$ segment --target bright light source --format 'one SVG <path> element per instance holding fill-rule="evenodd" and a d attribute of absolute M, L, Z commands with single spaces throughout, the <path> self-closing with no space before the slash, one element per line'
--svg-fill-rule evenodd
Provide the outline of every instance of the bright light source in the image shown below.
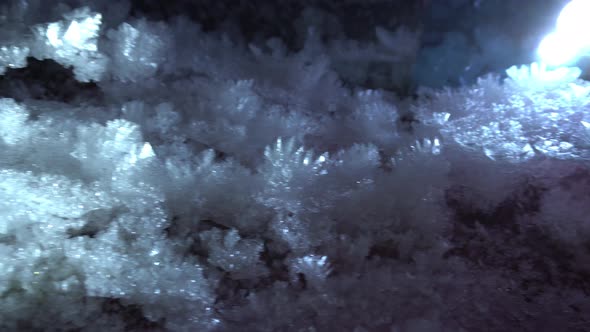
<path fill-rule="evenodd" d="M 538 48 L 538 53 L 545 64 L 557 66 L 570 63 L 576 60 L 581 50 L 575 37 L 567 34 L 554 32 L 550 34 L 543 39 Z"/>
<path fill-rule="evenodd" d="M 559 31 L 573 33 L 578 33 L 582 32 L 582 36 L 590 26 L 590 22 L 587 17 L 590 10 L 590 0 L 573 0 L 563 8 L 557 20 L 557 30 Z"/>
<path fill-rule="evenodd" d="M 590 31 L 590 21 L 586 17 L 590 10 L 590 0 L 573 0 L 565 6 L 558 17 L 555 31 L 544 38 L 540 44 L 538 50 L 538 54 L 544 63 L 555 66 L 565 65 L 573 62 L 582 56 L 590 54 L 590 35 L 586 32 Z"/>

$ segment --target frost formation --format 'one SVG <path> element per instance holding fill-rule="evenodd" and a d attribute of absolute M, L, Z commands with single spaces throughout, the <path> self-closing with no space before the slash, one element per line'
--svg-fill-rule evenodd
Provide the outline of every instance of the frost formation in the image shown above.
<path fill-rule="evenodd" d="M 417 100 L 404 102 L 388 91 L 344 87 L 340 77 L 354 74 L 342 69 L 343 62 L 365 65 L 376 58 L 394 64 L 412 52 L 416 42 L 405 29 L 396 34 L 377 27 L 375 44 L 350 46 L 353 41 L 325 45 L 310 27 L 304 48 L 294 54 L 275 39 L 263 45 L 244 45 L 216 32 L 205 32 L 183 16 L 166 23 L 109 17 L 108 2 L 101 6 L 57 9 L 59 20 L 49 21 L 26 14 L 40 11 L 44 5 L 32 0 L 26 9 L 17 1 L 9 8 L 29 31 L 15 24 L 10 36 L 0 40 L 0 73 L 27 66 L 27 57 L 52 60 L 72 69 L 77 81 L 96 83 L 103 97 L 83 102 L 0 98 L 0 330 L 108 331 L 143 330 L 178 331 L 506 331 L 506 325 L 522 331 L 545 329 L 583 331 L 589 325 L 590 221 L 590 168 L 590 84 L 579 79 L 579 69 L 548 70 L 537 64 L 507 69 L 508 78 L 486 77 L 467 88 L 423 91 Z M 407 129 L 402 117 L 409 112 L 417 119 Z"/>

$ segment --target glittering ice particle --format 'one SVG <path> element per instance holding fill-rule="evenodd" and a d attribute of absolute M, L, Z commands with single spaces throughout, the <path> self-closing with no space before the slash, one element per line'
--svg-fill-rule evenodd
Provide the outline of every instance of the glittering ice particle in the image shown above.
<path fill-rule="evenodd" d="M 105 70 L 107 61 L 106 57 L 98 51 L 98 39 L 103 16 L 99 13 L 94 13 L 85 7 L 77 10 L 63 16 L 65 20 L 39 25 L 34 28 L 35 39 L 31 51 L 32 56 L 41 59 L 52 59 L 65 66 L 73 66 L 76 78 L 81 81 L 98 81 L 102 76 Z"/>

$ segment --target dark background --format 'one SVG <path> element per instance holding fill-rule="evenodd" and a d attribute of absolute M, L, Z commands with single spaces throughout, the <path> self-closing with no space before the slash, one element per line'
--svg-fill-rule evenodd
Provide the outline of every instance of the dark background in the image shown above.
<path fill-rule="evenodd" d="M 262 45 L 270 38 L 280 38 L 292 53 L 302 49 L 305 33 L 301 27 L 304 16 L 313 14 L 322 39 L 327 43 L 336 40 L 351 40 L 376 43 L 375 28 L 380 27 L 393 31 L 402 26 L 418 32 L 420 47 L 401 83 L 391 81 L 390 64 L 376 64 L 371 80 L 350 82 L 352 86 L 393 91 L 403 97 L 412 96 L 420 86 L 436 88 L 455 87 L 472 84 L 477 78 L 490 73 L 502 75 L 507 68 L 536 61 L 536 49 L 543 36 L 552 30 L 560 10 L 568 1 L 562 0 L 301 0 L 132 0 L 128 6 L 117 3 L 114 12 L 124 20 L 128 18 L 145 18 L 155 21 L 168 21 L 181 14 L 199 23 L 204 31 L 224 31 L 237 43 Z M 30 58 L 28 67 L 20 69 L 9 69 L 5 75 L 0 77 L 0 95 L 21 100 L 25 98 L 59 100 L 68 102 L 74 99 L 91 99 L 99 93 L 93 84 L 81 84 L 75 81 L 70 70 L 50 60 L 40 61 Z M 105 2 L 85 0 L 91 8 L 98 2 L 103 8 Z M 79 6 L 79 1 L 63 1 L 72 8 Z M 577 64 L 584 68 L 589 67 L 583 59 Z M 109 28 L 109 15 L 105 19 L 105 27 Z M 57 10 L 48 4 L 48 11 Z"/>

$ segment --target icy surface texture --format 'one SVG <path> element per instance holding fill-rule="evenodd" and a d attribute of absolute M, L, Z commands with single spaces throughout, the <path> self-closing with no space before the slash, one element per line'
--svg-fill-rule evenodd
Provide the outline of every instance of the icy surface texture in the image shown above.
<path fill-rule="evenodd" d="M 0 46 L 0 74 L 4 74 L 7 68 L 19 68 L 26 67 L 26 58 L 29 54 L 30 51 L 28 47 L 8 46 Z"/>
<path fill-rule="evenodd" d="M 102 20 L 102 14 L 93 12 L 85 7 L 64 15 L 63 20 L 46 24 L 37 25 L 34 29 L 34 39 L 31 49 L 31 54 L 35 57 L 41 59 L 52 59 L 66 66 L 72 66 L 77 79 L 84 82 L 89 81 L 98 81 L 104 73 L 107 59 L 99 52 L 97 43 Z"/>
<path fill-rule="evenodd" d="M 117 30 L 112 30 L 107 33 L 108 38 L 111 40 L 113 49 L 111 71 L 116 78 L 122 81 L 136 81 L 148 78 L 154 75 L 165 59 L 168 40 L 167 32 L 163 24 L 159 25 L 150 25 L 143 21 L 139 21 L 134 24 L 122 23 Z"/>
<path fill-rule="evenodd" d="M 90 84 L 99 96 L 67 103 L 49 99 L 0 98 L 0 330 L 161 331 L 486 331 L 587 331 L 588 307 L 590 172 L 590 86 L 575 68 L 548 69 L 537 64 L 507 69 L 508 78 L 483 77 L 475 85 L 458 89 L 422 90 L 416 99 L 402 100 L 389 90 L 349 86 L 373 76 L 369 68 L 377 61 L 389 66 L 413 55 L 417 38 L 411 30 L 375 28 L 376 43 L 324 42 L 321 37 L 324 17 L 308 11 L 302 19 L 302 48 L 292 52 L 278 39 L 245 43 L 237 33 L 206 32 L 183 16 L 163 22 L 118 17 L 106 1 L 78 9 L 58 5 L 55 11 L 34 15 L 15 0 L 15 19 L 33 31 L 1 45 L 0 62 L 6 68 L 24 67 L 26 54 L 72 67 L 76 80 Z M 341 66 L 362 63 L 357 76 Z M 31 2 L 30 10 L 42 8 L 41 2 Z"/>
<path fill-rule="evenodd" d="M 169 314 L 160 305 L 163 301 L 185 302 L 182 306 L 174 306 L 175 316 L 183 322 L 194 321 L 194 326 L 206 326 L 206 308 L 211 300 L 202 273 L 202 269 L 196 261 L 174 259 L 169 253 L 174 249 L 167 244 L 162 233 L 167 221 L 163 206 L 163 194 L 139 177 L 149 174 L 155 160 L 149 143 L 144 143 L 136 125 L 118 119 L 104 125 L 84 125 L 74 122 L 62 127 L 53 125 L 50 120 L 40 120 L 29 126 L 24 127 L 28 116 L 25 108 L 9 100 L 2 100 L 2 138 L 4 146 L 2 154 L 3 169 L 2 174 L 2 266 L 5 273 L 2 292 L 9 302 L 14 295 L 32 301 L 41 296 L 39 289 L 59 297 L 67 294 L 91 298 L 110 298 L 143 303 L 144 315 L 155 321 Z M 53 145 L 59 145 L 60 156 L 43 151 L 34 152 L 26 148 L 43 148 L 43 140 L 51 140 Z M 2 328 L 9 328 L 23 318 L 6 316 Z M 68 176 L 52 174 L 65 165 L 70 167 Z M 42 327 L 48 322 L 38 321 L 33 326 Z M 61 159 L 58 164 L 51 162 L 52 158 Z M 80 308 L 82 314 L 88 308 Z M 171 327 L 176 320 L 170 319 Z"/>
<path fill-rule="evenodd" d="M 590 84 L 577 79 L 580 74 L 579 68 L 565 68 L 549 69 L 537 63 L 533 63 L 529 66 L 513 67 L 507 70 L 508 77 L 501 86 L 498 78 L 492 77 L 481 79 L 474 88 L 442 93 L 436 92 L 431 106 L 446 109 L 424 120 L 430 123 L 437 123 L 441 126 L 444 136 L 466 148 L 482 152 L 489 158 L 515 162 L 522 162 L 540 155 L 561 159 L 590 159 L 586 120 L 588 116 L 586 108 L 589 103 Z"/>

